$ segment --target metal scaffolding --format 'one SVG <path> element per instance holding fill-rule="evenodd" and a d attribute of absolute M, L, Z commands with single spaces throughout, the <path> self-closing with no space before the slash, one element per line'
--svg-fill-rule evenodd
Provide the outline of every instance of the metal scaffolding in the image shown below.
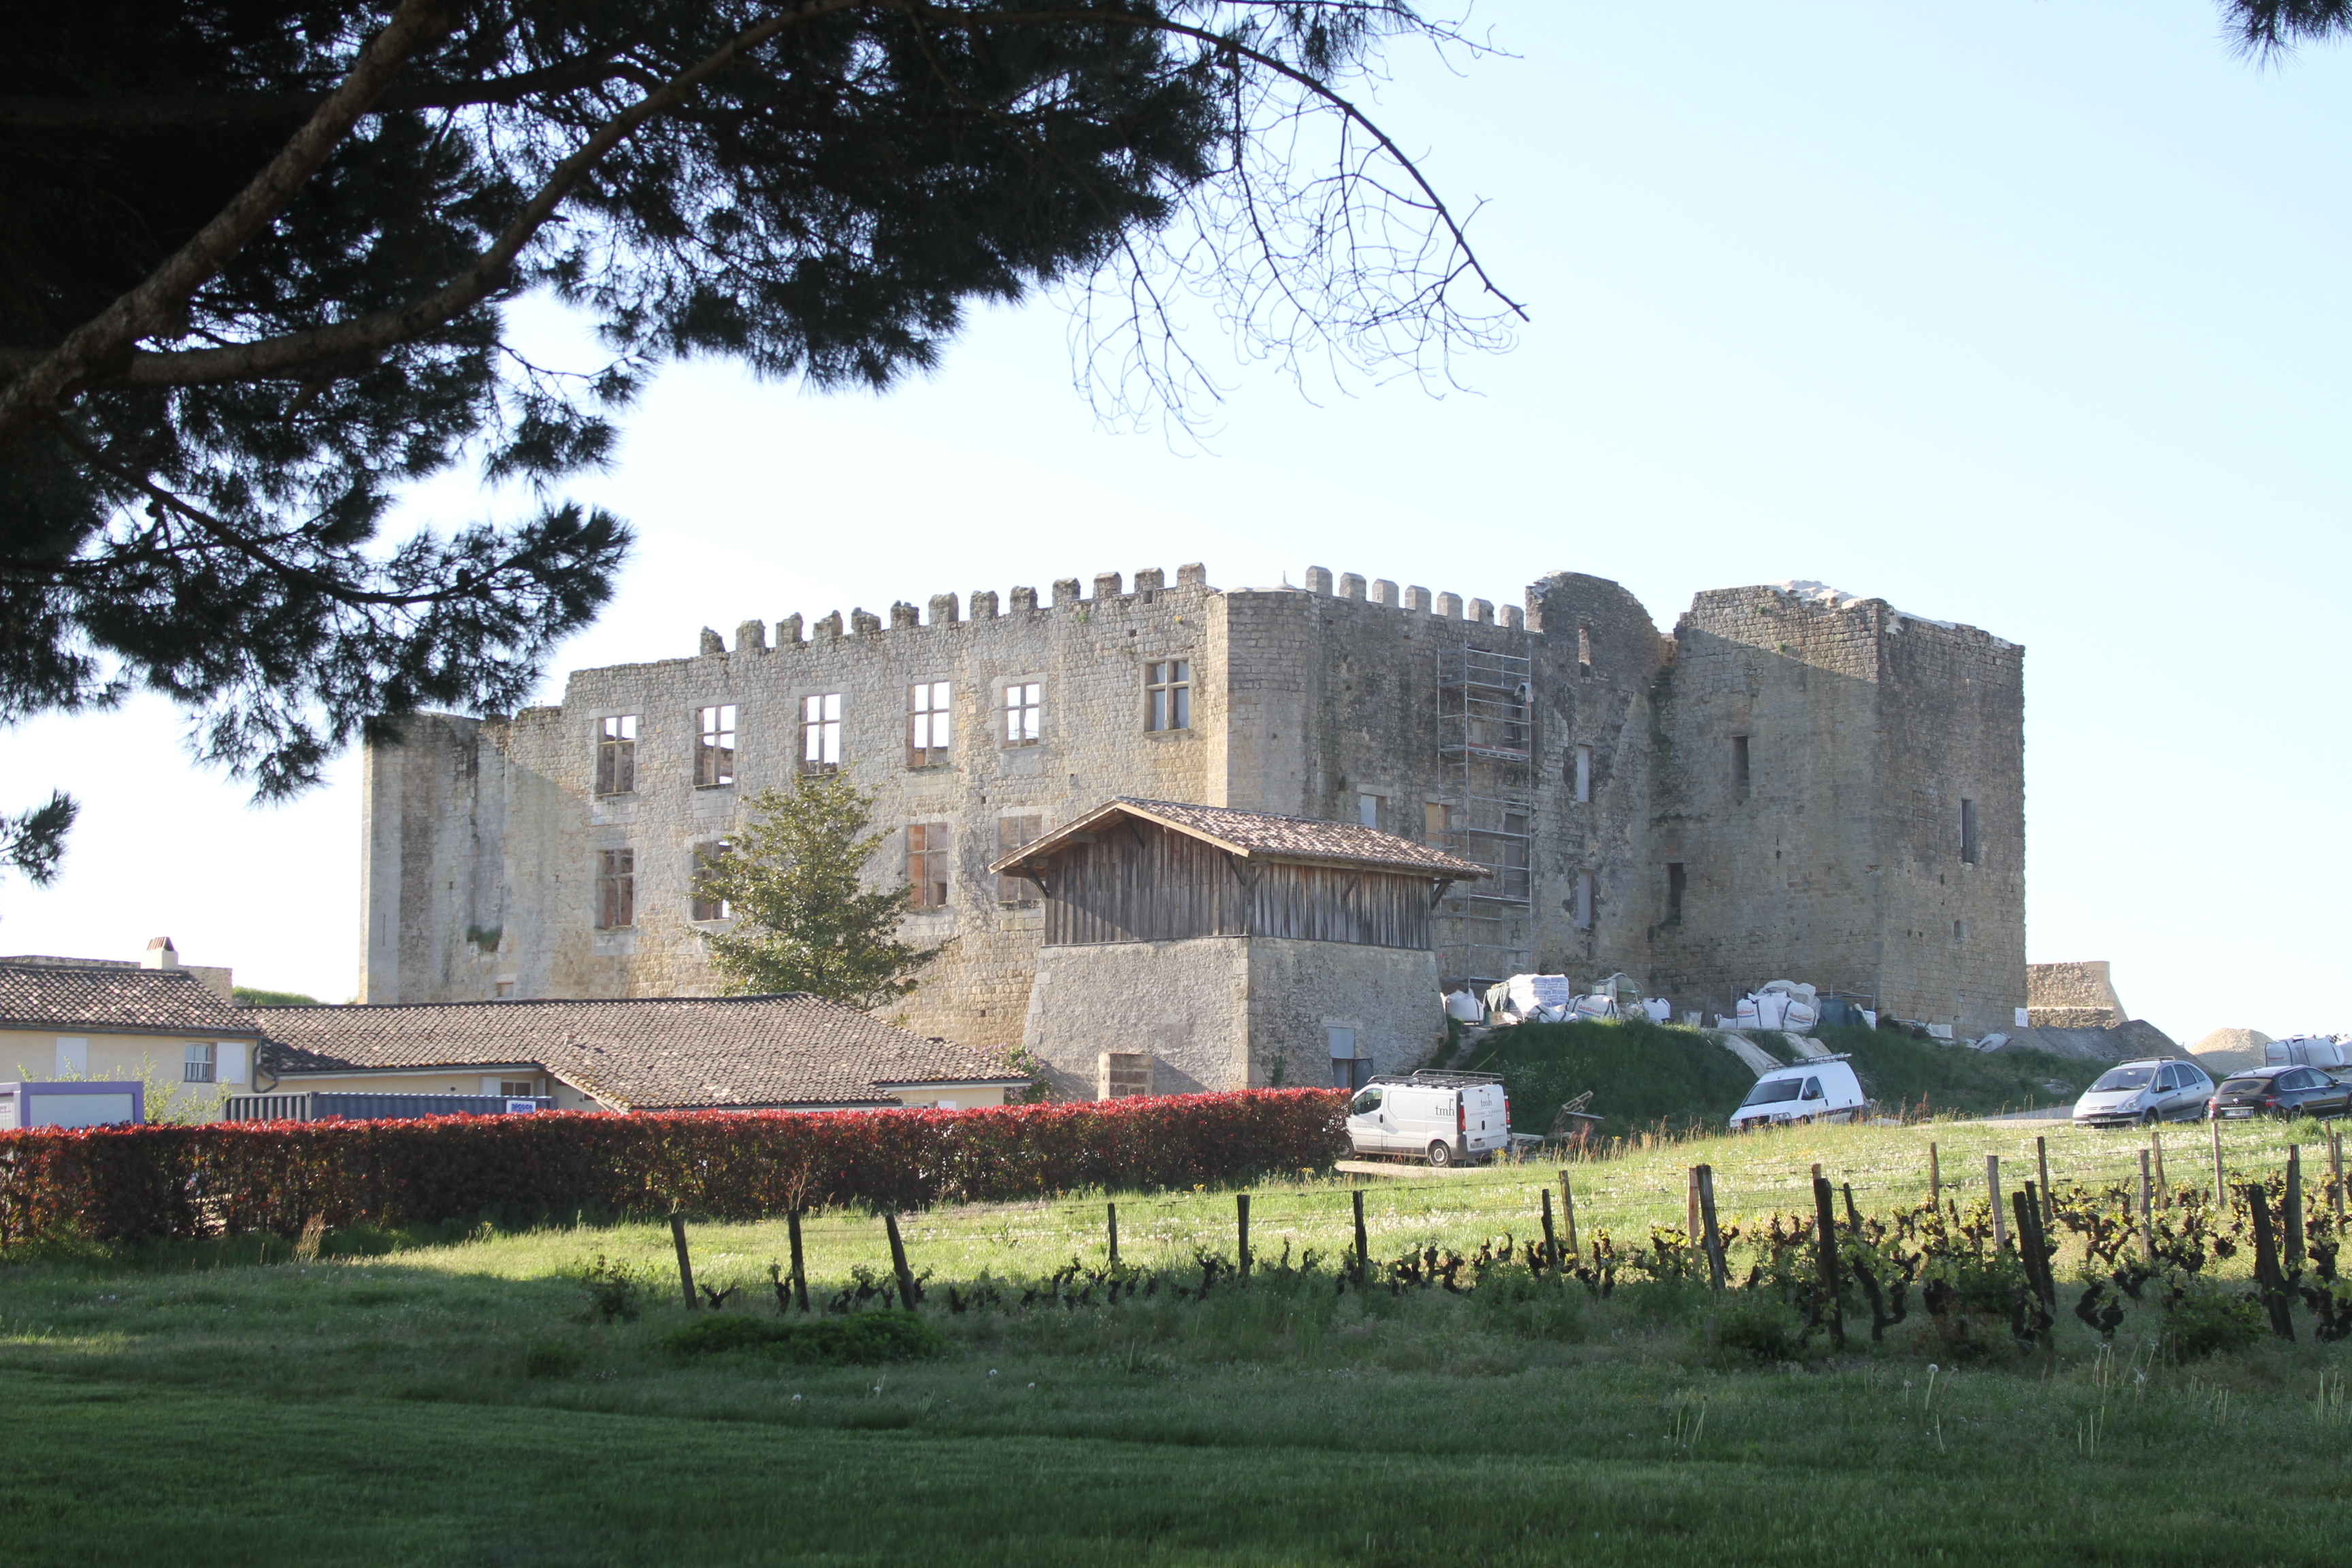
<path fill-rule="evenodd" d="M 1428 826 L 1450 852 L 1485 867 L 1491 876 L 1482 882 L 1454 884 L 1436 910 L 1436 947 L 1442 981 L 1448 989 L 1464 983 L 1476 990 L 1528 968 L 1534 824 L 1532 776 L 1534 699 L 1531 659 L 1465 645 L 1437 650 L 1436 737 L 1454 798 L 1445 804 L 1446 822 Z"/>

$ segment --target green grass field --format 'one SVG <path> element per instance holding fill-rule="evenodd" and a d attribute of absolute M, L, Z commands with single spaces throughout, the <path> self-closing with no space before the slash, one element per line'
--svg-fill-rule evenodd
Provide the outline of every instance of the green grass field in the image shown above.
<path fill-rule="evenodd" d="M 2179 1367 L 2158 1355 L 2151 1321 L 2128 1318 L 2111 1350 L 2067 1318 L 2054 1352 L 1948 1365 L 1924 1326 L 1800 1363 L 1748 1364 L 1713 1340 L 1716 1301 L 1693 1287 L 1624 1287 L 1604 1302 L 1568 1289 L 1531 1309 L 1433 1290 L 1359 1293 L 1273 1266 L 1284 1246 L 1338 1253 L 1349 1238 L 1348 1184 L 1305 1175 L 1252 1187 L 1257 1279 L 1204 1300 L 958 1315 L 926 1306 L 954 1346 L 943 1360 L 876 1367 L 794 1367 L 746 1352 L 684 1363 L 662 1342 L 689 1320 L 667 1284 L 635 1321 L 586 1324 L 575 1271 L 599 1255 L 672 1276 L 667 1226 L 331 1235 L 320 1260 L 292 1261 L 283 1241 L 49 1250 L 0 1259 L 0 1551 L 12 1563 L 746 1563 L 794 1562 L 1076 1563 L 2337 1562 L 2352 1422 L 2342 1347 L 2274 1343 Z M 1945 1124 L 1918 1128 L 1821 1128 L 1661 1146 L 1572 1170 L 1581 1224 L 1627 1233 L 1681 1217 L 1685 1165 L 1714 1164 L 1727 1223 L 1797 1207 L 1817 1161 L 1869 1210 L 1919 1196 L 1932 1138 L 1948 1179 L 1982 1183 L 1987 1152 L 2021 1178 L 2042 1131 L 2060 1185 L 2134 1173 L 2143 1139 L 2045 1127 Z M 913 1266 L 944 1281 L 1037 1278 L 1072 1258 L 1102 1261 L 1102 1196 L 917 1215 L 903 1224 Z M 1375 1256 L 1532 1230 L 1548 1166 L 1374 1183 L 1366 1193 Z M 1119 1195 L 1123 1257 L 1148 1265 L 1233 1249 L 1231 1193 Z M 782 1224 L 693 1226 L 697 1273 L 772 1314 L 765 1266 L 785 1256 Z M 830 1213 L 807 1223 L 812 1284 L 824 1291 L 888 1261 L 878 1220 Z M 2285 1137 L 2267 1127 L 2230 1129 L 2228 1163 L 2252 1174 L 2276 1168 Z M 2210 1181 L 2201 1128 L 2167 1133 L 2171 1179 Z"/>

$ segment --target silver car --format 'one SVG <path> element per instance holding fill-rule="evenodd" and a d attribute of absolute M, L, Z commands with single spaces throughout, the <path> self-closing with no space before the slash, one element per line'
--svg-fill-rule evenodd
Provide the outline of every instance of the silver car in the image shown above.
<path fill-rule="evenodd" d="M 2158 1058 L 2122 1063 L 2107 1070 L 2081 1096 L 2073 1110 L 2073 1121 L 2079 1126 L 2108 1127 L 2154 1124 L 2161 1121 L 2201 1119 L 2215 1088 L 2212 1079 L 2195 1063 L 2175 1058 Z"/>

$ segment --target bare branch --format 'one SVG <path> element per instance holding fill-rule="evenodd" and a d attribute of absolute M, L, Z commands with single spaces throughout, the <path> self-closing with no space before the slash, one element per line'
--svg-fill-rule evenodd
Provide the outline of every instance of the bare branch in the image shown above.
<path fill-rule="evenodd" d="M 18 95 L 0 95 L 0 127 L 74 130 L 127 130 L 184 125 L 253 122 L 302 118 L 318 111 L 328 94 L 186 94 L 154 98 L 118 98 L 95 100 L 36 99 Z M 370 113 L 515 103 L 536 93 L 576 90 L 623 79 L 650 89 L 660 80 L 635 65 L 604 57 L 570 61 L 486 80 L 385 90 L 366 110 Z"/>

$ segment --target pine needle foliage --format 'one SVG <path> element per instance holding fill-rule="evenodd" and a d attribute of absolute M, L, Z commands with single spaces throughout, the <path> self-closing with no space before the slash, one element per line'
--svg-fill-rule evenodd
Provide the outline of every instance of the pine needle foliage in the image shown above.
<path fill-rule="evenodd" d="M 860 790 L 847 774 L 799 774 L 791 789 L 764 788 L 747 801 L 752 821 L 697 879 L 698 896 L 726 901 L 733 928 L 708 939 L 709 956 L 733 994 L 803 992 L 870 1012 L 913 992 L 916 973 L 941 951 L 899 942 L 895 934 L 906 908 L 907 887 L 902 883 L 869 889 L 862 884 L 860 871 L 880 849 L 887 835 L 871 831 L 874 792 Z"/>

